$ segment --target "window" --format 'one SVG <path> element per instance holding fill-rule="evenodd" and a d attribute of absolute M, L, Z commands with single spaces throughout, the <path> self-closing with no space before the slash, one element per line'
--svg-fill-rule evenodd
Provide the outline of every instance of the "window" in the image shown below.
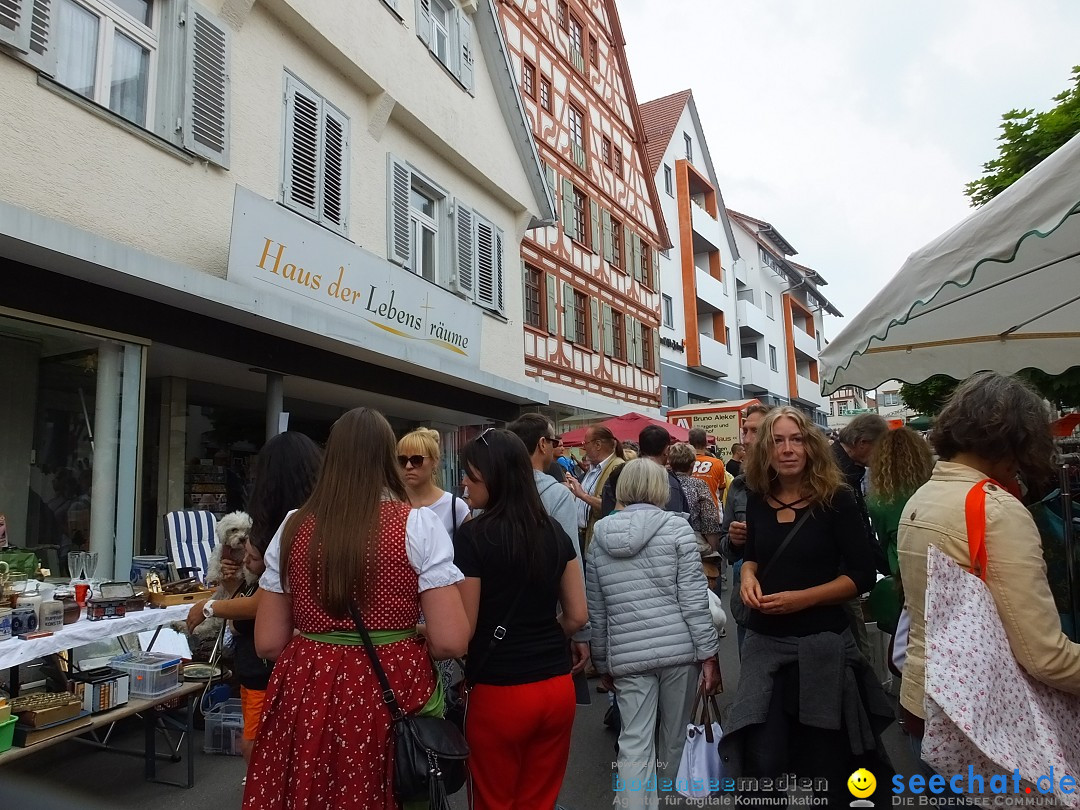
<path fill-rule="evenodd" d="M 390 165 L 388 212 L 388 259 L 425 278 L 444 287 L 485 308 L 500 312 L 504 311 L 504 233 L 489 220 L 459 200 L 453 200 L 433 182 L 408 164 L 391 156 Z"/>
<path fill-rule="evenodd" d="M 611 254 L 610 263 L 614 266 L 619 268 L 623 267 L 622 256 L 622 240 L 621 236 L 622 230 L 622 224 L 617 220 L 611 217 Z"/>
<path fill-rule="evenodd" d="M 541 302 L 542 298 L 543 276 L 540 270 L 526 265 L 524 269 L 524 315 L 525 323 L 534 327 L 543 328 L 543 318 Z"/>
<path fill-rule="evenodd" d="M 327 228 L 343 235 L 347 234 L 348 205 L 349 119 L 339 110 L 294 76 L 286 73 L 285 146 L 282 189 L 284 205 Z"/>
<path fill-rule="evenodd" d="M 625 324 L 623 314 L 620 312 L 612 311 L 611 319 L 612 325 L 611 331 L 612 339 L 612 348 L 611 355 L 612 359 L 621 360 L 626 360 L 624 341 Z"/>
<path fill-rule="evenodd" d="M 903 403 L 898 392 L 882 392 L 881 404 L 886 407 L 898 407 Z"/>
<path fill-rule="evenodd" d="M 584 114 L 571 103 L 568 107 L 568 117 L 572 155 L 575 164 L 584 169 L 586 165 L 585 140 L 585 121 Z"/>
<path fill-rule="evenodd" d="M 582 25 L 578 19 L 571 14 L 569 18 L 569 46 L 571 62 L 579 72 L 585 73 L 584 49 L 585 45 L 584 40 L 584 30 Z"/>
<path fill-rule="evenodd" d="M 830 405 L 829 416 L 834 417 L 836 416 L 836 402 L 830 399 Z"/>
<path fill-rule="evenodd" d="M 775 346 L 769 344 L 769 349 L 770 367 L 773 372 L 778 371 L 777 350 Z"/>
<path fill-rule="evenodd" d="M 576 237 L 578 241 L 585 242 L 588 240 L 589 229 L 588 216 L 588 199 L 585 193 L 575 187 L 573 192 L 574 218 Z"/>
<path fill-rule="evenodd" d="M 674 197 L 674 192 L 673 173 L 671 167 L 665 163 L 664 168 L 664 185 L 666 193 L 670 196 Z"/>
<path fill-rule="evenodd" d="M 732 355 L 733 351 L 731 341 L 731 332 L 730 327 L 725 327 L 725 343 L 728 355 Z"/>
<path fill-rule="evenodd" d="M 693 144 L 691 136 L 684 132 L 684 139 L 686 159 L 691 162 L 693 162 Z"/>
<path fill-rule="evenodd" d="M 663 326 L 670 328 L 674 328 L 673 315 L 673 299 L 669 296 L 665 294 L 662 297 Z"/>
<path fill-rule="evenodd" d="M 765 299 L 765 308 L 767 317 L 774 320 L 774 301 L 773 297 L 770 293 L 766 292 L 764 293 Z"/>
<path fill-rule="evenodd" d="M 557 7 L 557 18 L 559 26 L 564 30 L 567 30 L 569 16 L 567 3 L 563 0 L 559 0 Z"/>
<path fill-rule="evenodd" d="M 623 173 L 623 153 L 621 149 L 616 147 L 614 151 L 614 165 L 613 169 L 616 176 L 622 179 Z"/>
<path fill-rule="evenodd" d="M 540 81 L 540 103 L 542 108 L 548 112 L 552 112 L 552 88 L 550 80 L 546 77 L 541 76 Z"/>
<path fill-rule="evenodd" d="M 610 168 L 612 167 L 611 140 L 605 136 L 602 138 L 601 151 L 601 155 L 603 163 Z"/>
<path fill-rule="evenodd" d="M 654 287 L 651 263 L 652 252 L 650 246 L 642 239 L 635 237 L 638 241 L 638 250 L 640 258 L 640 279 L 641 283 L 648 287 Z"/>
<path fill-rule="evenodd" d="M 668 408 L 674 408 L 678 407 L 678 389 L 670 387 L 665 387 L 665 401 Z"/>
<path fill-rule="evenodd" d="M 589 36 L 589 54 L 590 62 L 593 67 L 599 67 L 598 50 L 598 42 L 595 36 L 591 34 Z"/>
<path fill-rule="evenodd" d="M 662 256 L 666 259 L 670 259 L 671 258 L 670 253 L 670 249 L 664 248 L 666 249 L 661 250 L 660 252 Z"/>
<path fill-rule="evenodd" d="M 758 358 L 757 343 L 749 343 L 747 344 L 742 344 L 740 348 L 741 356 L 745 359 L 752 359 L 757 360 Z"/>
<path fill-rule="evenodd" d="M 588 297 L 583 293 L 575 290 L 573 295 L 574 297 L 574 317 L 576 340 L 577 343 L 584 347 L 588 347 L 589 343 L 588 338 L 588 320 L 589 304 Z"/>
<path fill-rule="evenodd" d="M 450 71 L 469 92 L 473 91 L 472 23 L 469 17 L 450 0 L 416 0 L 417 35 L 439 62 Z"/>
<path fill-rule="evenodd" d="M 650 371 L 655 371 L 653 351 L 653 329 L 641 323 L 640 328 L 640 335 L 639 352 L 641 360 L 641 368 Z"/>
<path fill-rule="evenodd" d="M 536 95 L 535 82 L 536 84 L 536 67 L 528 60 L 523 60 L 523 90 L 528 96 L 535 99 Z"/>

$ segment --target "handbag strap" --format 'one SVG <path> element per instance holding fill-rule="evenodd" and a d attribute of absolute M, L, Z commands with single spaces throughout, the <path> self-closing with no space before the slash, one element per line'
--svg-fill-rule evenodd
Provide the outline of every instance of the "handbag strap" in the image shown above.
<path fill-rule="evenodd" d="M 503 622 L 496 626 L 486 649 L 478 658 L 471 681 L 467 681 L 467 686 L 474 684 L 478 675 L 482 670 L 497 646 L 507 634 L 507 625 L 511 623 L 526 588 L 519 588 L 514 598 Z"/>
<path fill-rule="evenodd" d="M 452 524 L 452 531 L 450 536 L 452 541 L 456 539 L 456 533 L 458 526 L 458 520 L 456 508 L 456 502 L 459 497 L 451 493 L 452 497 L 451 502 Z"/>
<path fill-rule="evenodd" d="M 810 516 L 813 508 L 808 508 L 791 529 L 770 559 L 760 570 L 757 575 L 759 583 L 764 581 L 765 574 L 788 547 L 798 531 Z"/>
<path fill-rule="evenodd" d="M 401 709 L 387 676 L 380 662 L 369 634 L 364 624 L 359 612 L 354 604 L 349 604 L 349 612 L 360 635 L 365 649 L 381 687 L 383 700 L 389 709 L 394 722 L 402 719 L 406 716 Z"/>
<path fill-rule="evenodd" d="M 986 525 L 985 486 L 989 484 L 1000 486 L 994 479 L 986 478 L 980 481 L 969 490 L 965 500 L 965 516 L 969 551 L 972 573 L 981 579 L 985 580 L 987 561 L 987 556 L 985 544 Z"/>

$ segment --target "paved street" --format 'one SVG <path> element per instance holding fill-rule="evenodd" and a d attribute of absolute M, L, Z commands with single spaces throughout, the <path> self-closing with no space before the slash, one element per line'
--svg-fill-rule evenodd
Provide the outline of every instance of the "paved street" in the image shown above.
<path fill-rule="evenodd" d="M 0 808 L 13 806 L 3 791 L 12 789 L 11 776 L 25 777 L 36 787 L 57 793 L 56 809 L 76 807 L 85 810 L 100 808 L 152 808 L 162 804 L 176 810 L 239 807 L 242 795 L 243 761 L 239 758 L 202 754 L 200 736 L 196 767 L 196 787 L 191 791 L 144 782 L 141 759 L 102 752 L 74 743 L 57 746 L 7 766 L 0 782 Z M 570 761 L 559 802 L 568 810 L 593 810 L 612 806 L 611 777 L 616 735 L 602 726 L 608 696 L 595 693 L 596 681 L 592 682 L 593 705 L 579 708 L 576 720 Z M 734 629 L 721 642 L 721 661 L 726 689 L 720 700 L 722 710 L 732 698 L 738 682 L 738 663 Z M 886 742 L 898 772 L 912 773 L 912 759 L 897 728 L 890 728 Z M 138 723 L 126 727 L 120 743 L 137 750 L 143 741 Z M 164 765 L 159 772 L 164 778 L 182 780 L 184 765 Z M 467 806 L 463 792 L 452 799 L 455 810 L 464 810 Z M 693 803 L 677 800 L 664 807 L 693 807 Z M 35 809 L 47 807 L 34 802 Z"/>

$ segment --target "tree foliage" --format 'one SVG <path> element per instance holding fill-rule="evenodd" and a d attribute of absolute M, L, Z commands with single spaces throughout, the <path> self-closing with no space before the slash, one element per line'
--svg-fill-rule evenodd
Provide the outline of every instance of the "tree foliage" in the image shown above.
<path fill-rule="evenodd" d="M 959 383 L 960 382 L 946 375 L 936 375 L 919 384 L 902 384 L 900 391 L 900 395 L 905 404 L 910 408 L 923 415 L 933 416 L 939 413 Z"/>
<path fill-rule="evenodd" d="M 997 157 L 983 165 L 983 176 L 965 185 L 965 192 L 974 207 L 982 205 L 1006 189 L 1080 131 L 1080 65 L 1072 69 L 1072 86 L 1053 98 L 1057 106 L 1038 114 L 1032 109 L 1014 109 L 1003 115 Z"/>
<path fill-rule="evenodd" d="M 1080 405 L 1080 366 L 1075 366 L 1059 375 L 1051 375 L 1036 369 L 1023 369 L 1016 376 L 1030 384 L 1041 396 L 1057 408 L 1074 407 Z M 959 381 L 946 375 L 936 375 L 919 384 L 902 384 L 900 394 L 903 400 L 911 409 L 928 416 L 935 416 L 940 412 L 955 389 L 959 385 Z"/>

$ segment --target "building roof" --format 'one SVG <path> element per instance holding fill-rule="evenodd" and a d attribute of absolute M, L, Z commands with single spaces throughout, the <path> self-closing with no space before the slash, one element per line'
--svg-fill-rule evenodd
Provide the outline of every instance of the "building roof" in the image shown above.
<path fill-rule="evenodd" d="M 758 233 L 772 241 L 784 256 L 798 255 L 792 244 L 786 240 L 773 225 L 765 221 L 750 216 L 728 208 L 728 214 L 746 223 L 754 224 L 758 229 Z"/>
<path fill-rule="evenodd" d="M 667 96 L 642 103 L 640 107 L 646 139 L 646 152 L 650 174 L 655 175 L 673 135 L 674 131 L 691 96 L 691 90 L 687 89 Z"/>

